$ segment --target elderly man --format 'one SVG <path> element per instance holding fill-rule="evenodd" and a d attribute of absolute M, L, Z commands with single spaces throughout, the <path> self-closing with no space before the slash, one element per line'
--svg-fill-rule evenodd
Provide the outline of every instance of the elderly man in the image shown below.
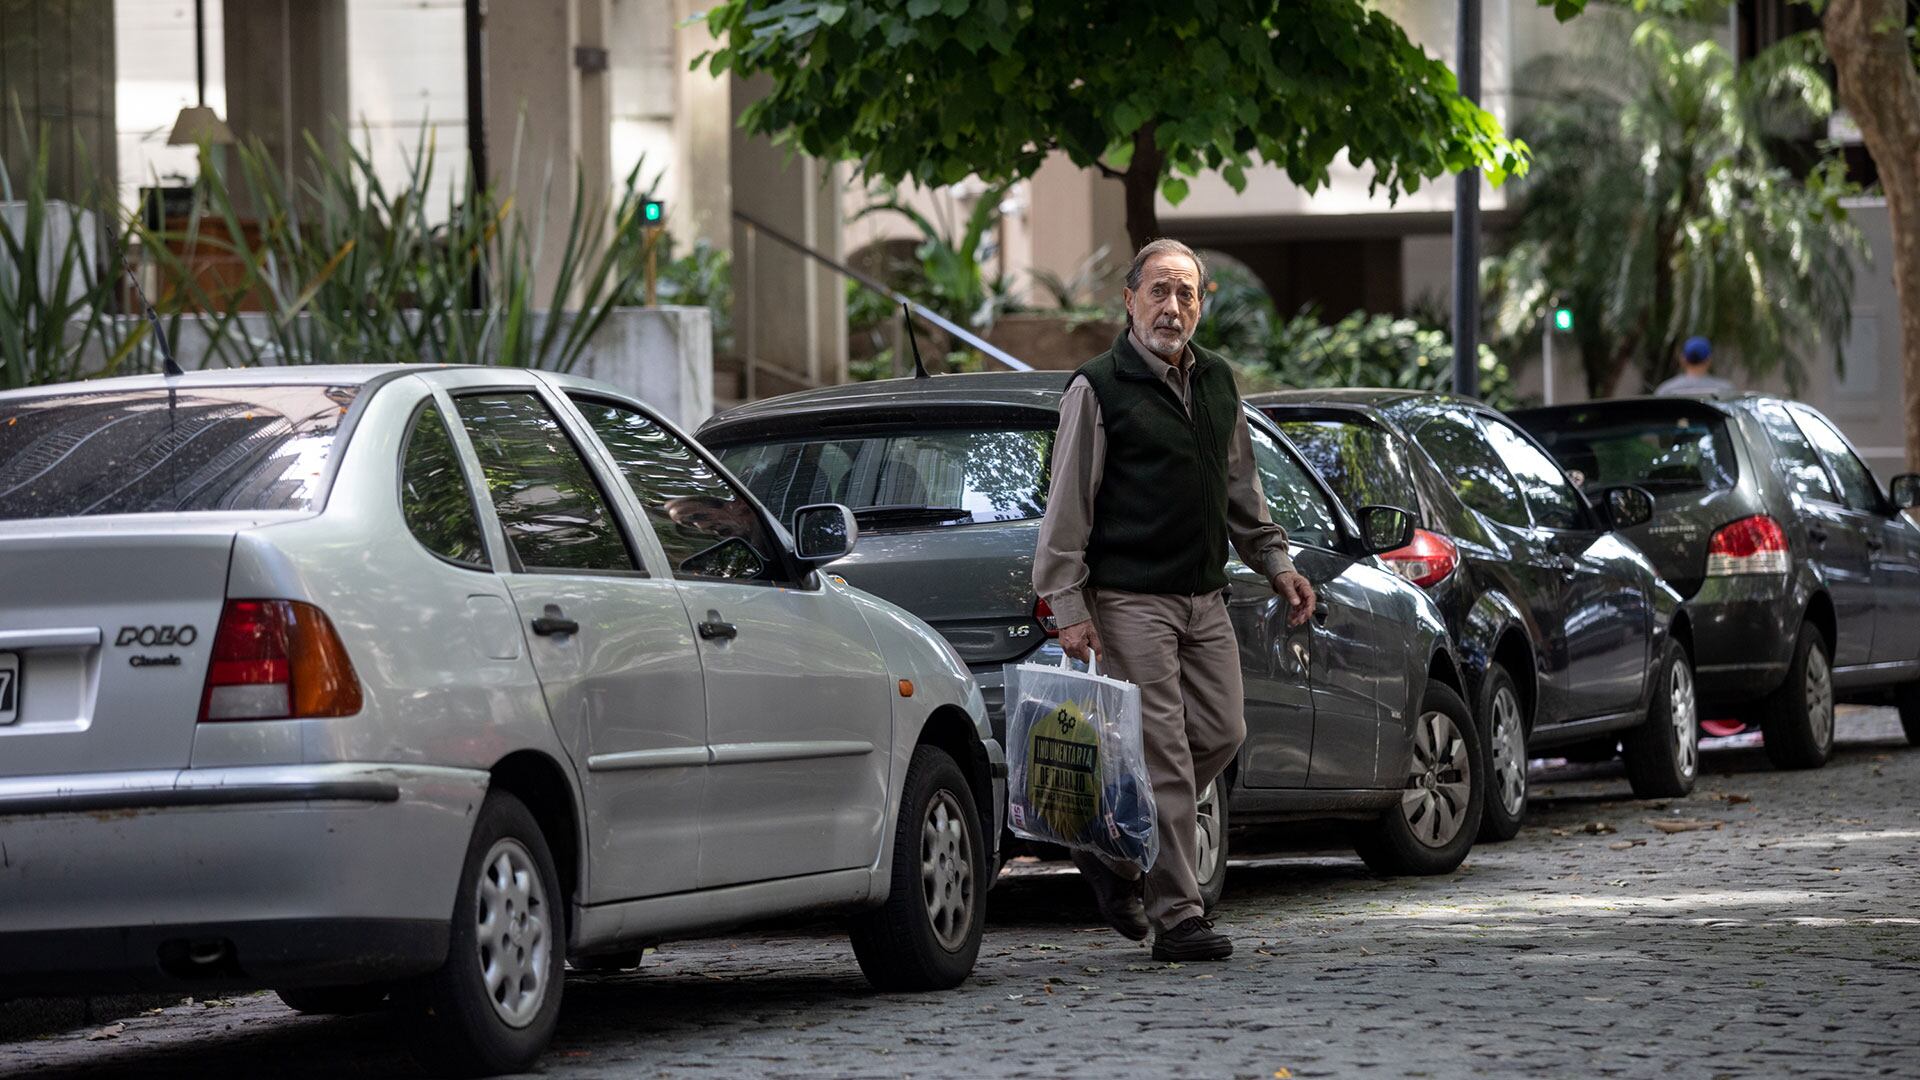
<path fill-rule="evenodd" d="M 1062 399 L 1049 498 L 1036 552 L 1033 583 L 1057 616 L 1063 649 L 1078 660 L 1096 654 L 1104 672 L 1134 683 L 1141 689 L 1144 745 L 1159 819 L 1159 855 L 1147 874 L 1079 852 L 1074 857 L 1108 923 L 1134 941 L 1156 932 L 1152 955 L 1163 960 L 1226 959 L 1233 944 L 1207 920 L 1195 874 L 1196 794 L 1223 772 L 1245 737 L 1243 689 L 1236 638 L 1226 611 L 1224 562 L 1228 543 L 1289 602 L 1291 624 L 1303 623 L 1314 605 L 1313 589 L 1291 563 L 1284 531 L 1271 520 L 1251 455 L 1251 439 L 1229 365 L 1222 357 L 1189 344 L 1200 318 L 1206 281 L 1203 261 L 1185 244 L 1163 239 L 1145 245 L 1132 260 L 1123 293 L 1128 325 L 1109 350 L 1078 368 Z"/>

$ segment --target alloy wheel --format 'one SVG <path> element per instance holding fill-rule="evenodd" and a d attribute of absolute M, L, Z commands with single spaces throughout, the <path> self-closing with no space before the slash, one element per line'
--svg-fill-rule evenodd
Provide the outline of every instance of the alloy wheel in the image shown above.
<path fill-rule="evenodd" d="M 517 839 L 502 837 L 489 850 L 476 885 L 476 938 L 480 973 L 486 995 L 500 1019 L 515 1029 L 527 1026 L 539 1012 L 548 990 L 551 941 L 548 903 L 541 877 L 527 848 Z"/>
<path fill-rule="evenodd" d="M 1698 761 L 1698 729 L 1696 697 L 1691 669 L 1686 663 L 1677 661 L 1671 665 L 1669 680 L 1669 717 L 1673 726 L 1675 763 L 1682 778 L 1690 779 L 1694 776 Z"/>
<path fill-rule="evenodd" d="M 1416 722 L 1412 764 L 1401 806 L 1411 833 L 1423 846 L 1443 848 L 1457 837 L 1466 815 L 1470 797 L 1471 769 L 1466 743 L 1451 717 L 1440 711 L 1424 712 Z"/>
<path fill-rule="evenodd" d="M 971 924 L 975 900 L 973 862 L 970 840 L 958 802 L 951 792 L 941 788 L 930 802 L 922 824 L 921 873 L 925 907 L 935 938 L 943 948 L 953 952 L 964 945 Z"/>
<path fill-rule="evenodd" d="M 1492 722 L 1493 780 L 1495 792 L 1506 815 L 1510 818 L 1517 817 L 1524 809 L 1527 791 L 1527 763 L 1524 734 L 1516 695 L 1503 684 L 1495 694 L 1492 704 Z"/>
<path fill-rule="evenodd" d="M 1805 667 L 1805 690 L 1810 733 L 1816 746 L 1824 750 L 1831 745 L 1834 735 L 1834 708 L 1831 670 L 1823 649 L 1816 645 L 1808 651 Z"/>
<path fill-rule="evenodd" d="M 1219 803 L 1219 783 L 1215 781 L 1208 784 L 1196 802 L 1196 824 L 1195 873 L 1196 881 L 1203 883 L 1211 879 L 1217 869 L 1221 854 Z"/>

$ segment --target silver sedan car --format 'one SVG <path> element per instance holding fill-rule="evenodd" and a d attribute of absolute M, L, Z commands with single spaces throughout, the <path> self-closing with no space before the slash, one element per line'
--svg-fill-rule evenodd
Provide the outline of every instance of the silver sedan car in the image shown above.
<path fill-rule="evenodd" d="M 541 1053 L 556 1023 L 564 967 L 621 966 L 651 942 L 799 912 L 849 913 L 857 961 L 876 986 L 946 988 L 966 978 L 977 957 L 1006 773 L 976 685 L 949 645 L 913 616 L 814 569 L 850 549 L 857 530 L 844 506 L 808 507 L 790 534 L 685 435 L 632 398 L 586 380 L 516 369 L 371 366 L 216 372 L 110 380 L 0 393 L 0 990 L 22 993 L 269 987 L 302 1011 L 343 1012 L 389 1003 L 431 1015 L 421 1027 L 446 1069 L 475 1074 L 523 1068 Z"/>

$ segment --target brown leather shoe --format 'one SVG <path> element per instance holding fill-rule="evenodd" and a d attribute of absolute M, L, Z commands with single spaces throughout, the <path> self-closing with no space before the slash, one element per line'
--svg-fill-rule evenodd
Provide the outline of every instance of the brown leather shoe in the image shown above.
<path fill-rule="evenodd" d="M 1150 929 L 1141 896 L 1141 881 L 1122 878 L 1097 858 L 1085 852 L 1075 851 L 1072 860 L 1090 887 L 1101 915 L 1111 928 L 1130 940 L 1139 941 L 1146 939 Z"/>
<path fill-rule="evenodd" d="M 1231 956 L 1233 950 L 1230 938 L 1213 930 L 1213 922 L 1204 918 L 1197 916 L 1187 918 L 1172 928 L 1157 935 L 1152 950 L 1154 960 L 1171 961 L 1225 960 Z"/>

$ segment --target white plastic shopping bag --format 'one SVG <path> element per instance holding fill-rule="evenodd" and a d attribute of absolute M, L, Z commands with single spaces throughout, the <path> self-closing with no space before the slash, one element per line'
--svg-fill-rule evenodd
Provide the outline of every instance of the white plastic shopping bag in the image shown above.
<path fill-rule="evenodd" d="M 1098 675 L 1096 662 L 1085 673 L 1074 669 L 1063 655 L 1060 665 L 1022 664 L 1005 666 L 1010 825 L 1016 836 L 1081 849 L 1150 869 L 1158 852 L 1157 815 L 1142 745 L 1140 691 L 1134 684 Z"/>

